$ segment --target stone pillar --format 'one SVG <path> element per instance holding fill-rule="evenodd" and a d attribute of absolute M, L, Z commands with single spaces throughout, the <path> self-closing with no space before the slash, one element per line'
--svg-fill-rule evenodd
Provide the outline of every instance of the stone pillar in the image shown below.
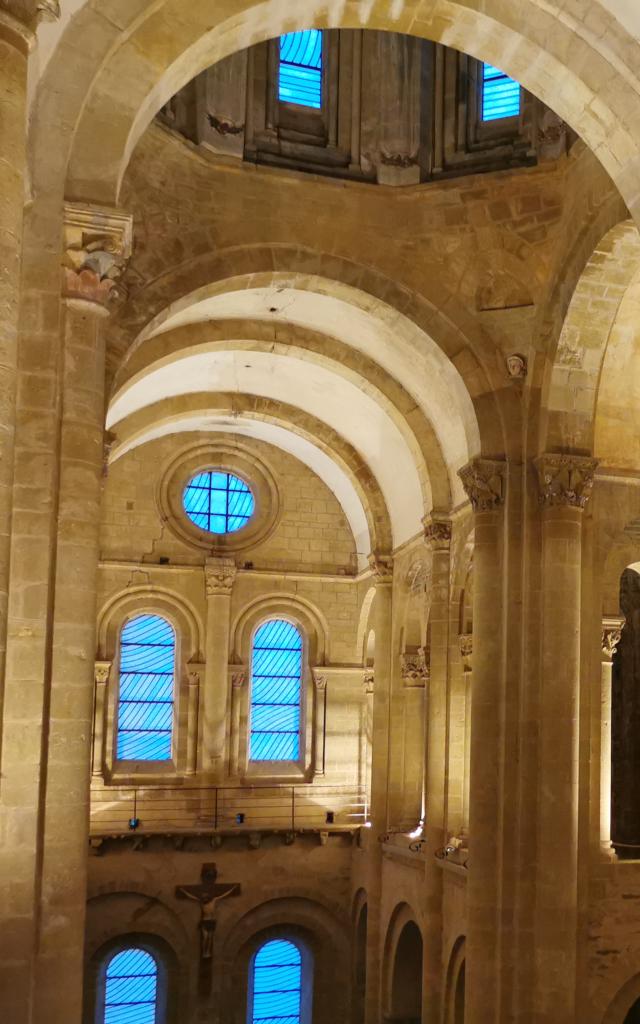
<path fill-rule="evenodd" d="M 474 625 L 474 689 L 471 726 L 470 773 L 469 877 L 467 889 L 468 928 L 466 974 L 466 1024 L 487 1024 L 498 1019 L 499 992 L 498 953 L 500 941 L 500 845 L 502 804 L 500 789 L 502 738 L 500 715 L 503 694 L 501 664 L 504 640 L 504 505 L 506 485 L 506 462 L 478 458 L 459 472 L 475 514 L 474 579 L 473 621 Z"/>
<path fill-rule="evenodd" d="M 210 782 L 220 785 L 224 778 L 227 713 L 230 701 L 228 672 L 229 658 L 231 601 L 233 586 L 237 572 L 235 562 L 228 558 L 209 558 L 205 567 L 205 584 L 207 600 L 206 664 L 202 722 L 202 753 L 201 768 Z"/>
<path fill-rule="evenodd" d="M 425 522 L 425 541 L 431 553 L 430 654 L 430 674 L 426 712 L 425 806 L 426 810 L 425 835 L 429 851 L 437 851 L 445 845 L 446 812 L 448 708 L 450 553 L 452 527 L 449 518 L 433 514 Z M 443 875 L 440 866 L 434 857 L 429 857 L 425 864 L 426 912 L 426 924 L 424 934 L 425 967 L 423 981 L 423 1019 L 426 1024 L 439 1024 L 441 1019 L 442 945 L 442 897 Z"/>
<path fill-rule="evenodd" d="M 96 661 L 94 668 L 95 694 L 94 699 L 93 734 L 93 746 L 92 775 L 95 779 L 103 777 L 106 700 L 106 694 L 111 668 L 111 661 Z"/>
<path fill-rule="evenodd" d="M 33 40 L 33 34 L 4 10 L 0 10 L 0 134 L 2 153 L 0 164 L 0 377 L 2 384 L 0 391 L 0 709 L 2 704 L 5 662 L 9 575 L 9 559 L 14 460 L 13 456 L 16 419 L 16 395 L 17 349 L 23 214 L 25 197 L 26 145 L 26 102 L 28 53 Z"/>
<path fill-rule="evenodd" d="M 536 1021 L 552 1024 L 573 1024 L 576 1018 L 576 972 L 578 909 L 578 816 L 581 590 L 583 510 L 589 500 L 597 462 L 591 458 L 546 454 L 536 461 L 540 482 L 543 545 L 542 560 L 542 665 L 539 711 L 538 832 L 536 887 L 535 944 L 536 980 L 534 1014 Z"/>
<path fill-rule="evenodd" d="M 399 738 L 402 744 L 399 752 L 402 757 L 402 788 L 399 819 L 392 816 L 391 821 L 408 832 L 415 831 L 424 819 L 425 793 L 425 767 L 421 772 L 419 766 L 421 761 L 425 765 L 426 719 L 426 707 L 430 672 L 425 648 L 421 647 L 416 650 L 403 653 L 400 659 L 401 690 L 403 715 L 402 730 Z"/>
<path fill-rule="evenodd" d="M 472 671 L 473 639 L 472 634 L 461 634 L 459 638 L 460 652 L 462 657 L 465 689 L 464 712 L 464 744 L 463 777 L 462 822 L 463 835 L 468 836 L 469 824 L 470 770 L 471 744 L 472 690 Z"/>
<path fill-rule="evenodd" d="M 612 662 L 622 635 L 624 619 L 620 617 L 603 618 L 602 628 L 601 707 L 600 730 L 600 842 L 603 852 L 608 853 L 611 848 L 611 815 L 612 735 L 611 731 L 612 701 Z"/>
<path fill-rule="evenodd" d="M 391 645 L 392 631 L 392 562 L 390 557 L 370 556 L 370 562 L 375 582 L 375 596 L 372 609 L 375 640 L 372 740 L 371 805 L 370 813 L 371 833 L 368 854 L 368 879 L 367 978 L 365 1024 L 378 1024 L 381 1013 L 381 965 L 383 937 L 381 933 L 381 894 L 382 848 L 379 838 L 385 834 L 388 826 L 388 793 L 389 725 L 392 669 Z"/>

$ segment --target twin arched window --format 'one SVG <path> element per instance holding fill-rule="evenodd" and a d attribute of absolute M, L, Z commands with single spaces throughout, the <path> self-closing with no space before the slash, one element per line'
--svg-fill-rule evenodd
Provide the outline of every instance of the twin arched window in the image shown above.
<path fill-rule="evenodd" d="M 173 734 L 176 666 L 176 636 L 172 625 L 161 616 L 146 613 L 127 620 L 120 633 L 116 756 L 118 761 L 148 762 L 171 761 L 173 754 Z M 258 628 L 254 636 L 251 653 L 251 690 L 249 760 L 256 762 L 294 762 L 300 759 L 303 639 L 299 628 L 285 619 L 269 619 Z"/>

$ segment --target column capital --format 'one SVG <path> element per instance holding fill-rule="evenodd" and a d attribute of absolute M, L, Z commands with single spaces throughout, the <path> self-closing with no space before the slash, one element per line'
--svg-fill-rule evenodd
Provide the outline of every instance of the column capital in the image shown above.
<path fill-rule="evenodd" d="M 108 681 L 111 669 L 112 661 L 96 661 L 94 668 L 94 676 L 96 684 L 106 684 Z"/>
<path fill-rule="evenodd" d="M 38 21 L 46 21 L 53 22 L 59 20 L 61 13 L 59 0 L 38 0 L 36 7 L 36 17 Z"/>
<path fill-rule="evenodd" d="M 463 467 L 458 473 L 464 488 L 475 512 L 486 512 L 496 510 L 504 504 L 506 488 L 506 461 L 493 459 L 476 458 Z"/>
<path fill-rule="evenodd" d="M 620 616 L 618 617 L 605 617 L 602 621 L 602 652 L 605 661 L 611 661 L 616 653 L 625 623 L 624 617 Z"/>
<path fill-rule="evenodd" d="M 373 668 L 365 668 L 363 671 L 363 689 L 365 696 L 372 695 L 374 691 L 375 674 Z"/>
<path fill-rule="evenodd" d="M 205 566 L 205 584 L 207 597 L 222 595 L 230 595 L 237 573 L 237 568 L 234 560 L 230 558 L 207 558 Z"/>
<path fill-rule="evenodd" d="M 393 560 L 392 555 L 376 553 L 370 553 L 368 561 L 376 585 L 391 584 L 393 576 Z"/>
<path fill-rule="evenodd" d="M 561 506 L 585 509 L 591 494 L 598 460 L 591 457 L 553 453 L 545 453 L 534 460 L 539 477 L 540 495 L 540 504 L 545 507 Z"/>
<path fill-rule="evenodd" d="M 120 282 L 132 253 L 132 217 L 114 209 L 104 209 L 83 204 L 68 204 L 64 210 L 63 296 L 72 305 L 78 305 L 99 315 L 108 315 L 115 302 L 125 294 Z"/>
<path fill-rule="evenodd" d="M 424 538 L 427 545 L 434 551 L 444 551 L 449 550 L 452 537 L 452 523 L 450 518 L 445 514 L 440 514 L 433 512 L 423 519 L 424 533 Z"/>
<path fill-rule="evenodd" d="M 316 690 L 321 691 L 325 691 L 327 688 L 328 678 L 327 674 L 323 674 L 322 669 L 312 669 L 312 676 Z"/>
<path fill-rule="evenodd" d="M 419 647 L 414 651 L 406 651 L 401 654 L 400 659 L 401 675 L 404 685 L 410 687 L 423 687 L 430 681 L 430 667 L 428 661 L 427 650 L 423 647 Z"/>

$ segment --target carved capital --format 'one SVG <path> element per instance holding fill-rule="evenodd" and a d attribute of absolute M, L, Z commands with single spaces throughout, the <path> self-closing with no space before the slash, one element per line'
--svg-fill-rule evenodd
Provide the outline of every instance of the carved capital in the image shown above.
<path fill-rule="evenodd" d="M 506 462 L 499 460 L 493 460 L 478 458 L 473 460 L 459 471 L 461 481 L 475 512 L 485 512 L 497 509 L 504 504 L 506 485 Z"/>
<path fill-rule="evenodd" d="M 94 676 L 96 684 L 107 684 L 109 677 L 112 663 L 109 661 L 96 661 L 94 668 Z"/>
<path fill-rule="evenodd" d="M 64 297 L 72 302 L 87 303 L 103 313 L 108 311 L 124 293 L 120 282 L 132 252 L 132 217 L 117 211 L 102 209 L 86 205 L 66 204 L 65 211 L 63 269 L 64 278 L 63 289 Z"/>
<path fill-rule="evenodd" d="M 38 22 L 43 21 L 53 22 L 59 20 L 61 12 L 59 0 L 38 0 L 36 7 L 36 18 Z"/>
<path fill-rule="evenodd" d="M 430 546 L 432 550 L 449 550 L 452 536 L 452 527 L 451 520 L 445 516 L 439 516 L 433 513 L 423 520 L 425 542 Z"/>
<path fill-rule="evenodd" d="M 237 690 L 242 688 L 245 685 L 247 677 L 247 673 L 244 667 L 230 666 L 232 688 Z"/>
<path fill-rule="evenodd" d="M 327 675 L 321 673 L 313 670 L 312 674 L 315 686 L 317 690 L 321 692 L 326 690 L 327 686 L 328 679 Z"/>
<path fill-rule="evenodd" d="M 222 595 L 230 595 L 232 590 L 237 573 L 236 565 L 234 560 L 229 558 L 211 558 L 206 560 L 205 573 L 205 579 L 206 593 L 207 597 Z"/>
<path fill-rule="evenodd" d="M 408 686 L 424 686 L 430 680 L 430 668 L 428 663 L 427 652 L 425 648 L 421 647 L 414 651 L 405 651 L 401 656 L 401 675 L 404 683 Z"/>
<path fill-rule="evenodd" d="M 393 572 L 393 561 L 392 556 L 373 553 L 369 555 L 369 565 L 376 583 L 384 584 L 392 582 Z"/>
<path fill-rule="evenodd" d="M 371 668 L 364 670 L 363 675 L 363 687 L 365 695 L 369 695 L 373 694 L 374 690 L 374 670 Z"/>
<path fill-rule="evenodd" d="M 602 652 L 605 660 L 611 661 L 616 653 L 620 642 L 625 622 L 624 618 L 620 617 L 612 617 L 603 619 L 602 626 Z"/>
<path fill-rule="evenodd" d="M 459 634 L 459 647 L 463 664 L 464 671 L 467 672 L 471 671 L 472 667 L 473 639 L 472 634 Z"/>
<path fill-rule="evenodd" d="M 586 507 L 592 490 L 598 460 L 588 457 L 548 453 L 536 458 L 535 463 L 538 472 L 540 488 L 540 502 L 544 507 L 560 506 L 573 507 L 582 509 Z"/>

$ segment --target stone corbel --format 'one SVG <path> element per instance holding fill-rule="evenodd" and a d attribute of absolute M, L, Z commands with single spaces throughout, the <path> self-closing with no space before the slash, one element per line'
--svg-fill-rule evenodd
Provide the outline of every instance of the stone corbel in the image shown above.
<path fill-rule="evenodd" d="M 465 673 L 472 671 L 473 638 L 472 634 L 459 634 L 459 647 L 463 665 L 463 669 Z"/>
<path fill-rule="evenodd" d="M 430 676 L 430 670 L 427 655 L 427 651 L 423 646 L 414 651 L 406 651 L 401 654 L 401 674 L 403 682 L 406 687 L 413 687 L 422 688 L 429 682 Z"/>
<path fill-rule="evenodd" d="M 63 295 L 70 304 L 78 304 L 85 308 L 92 308 L 97 312 L 108 315 L 116 300 L 124 295 L 121 281 L 132 252 L 132 217 L 117 211 L 77 204 L 66 204 L 64 214 Z"/>
<path fill-rule="evenodd" d="M 472 506 L 474 512 L 488 512 L 496 510 L 504 504 L 506 487 L 506 461 L 476 458 L 460 470 L 458 474 Z"/>
<path fill-rule="evenodd" d="M 536 458 L 535 463 L 538 472 L 540 488 L 540 502 L 544 507 L 563 506 L 585 509 L 591 494 L 598 460 L 590 457 L 552 453 L 548 453 Z"/>
<path fill-rule="evenodd" d="M 611 662 L 617 651 L 620 642 L 625 622 L 624 617 L 604 617 L 602 623 L 602 645 L 603 661 Z"/>
<path fill-rule="evenodd" d="M 230 595 L 237 575 L 237 568 L 234 560 L 230 558 L 207 558 L 205 568 L 205 584 L 207 598 L 219 595 Z"/>

